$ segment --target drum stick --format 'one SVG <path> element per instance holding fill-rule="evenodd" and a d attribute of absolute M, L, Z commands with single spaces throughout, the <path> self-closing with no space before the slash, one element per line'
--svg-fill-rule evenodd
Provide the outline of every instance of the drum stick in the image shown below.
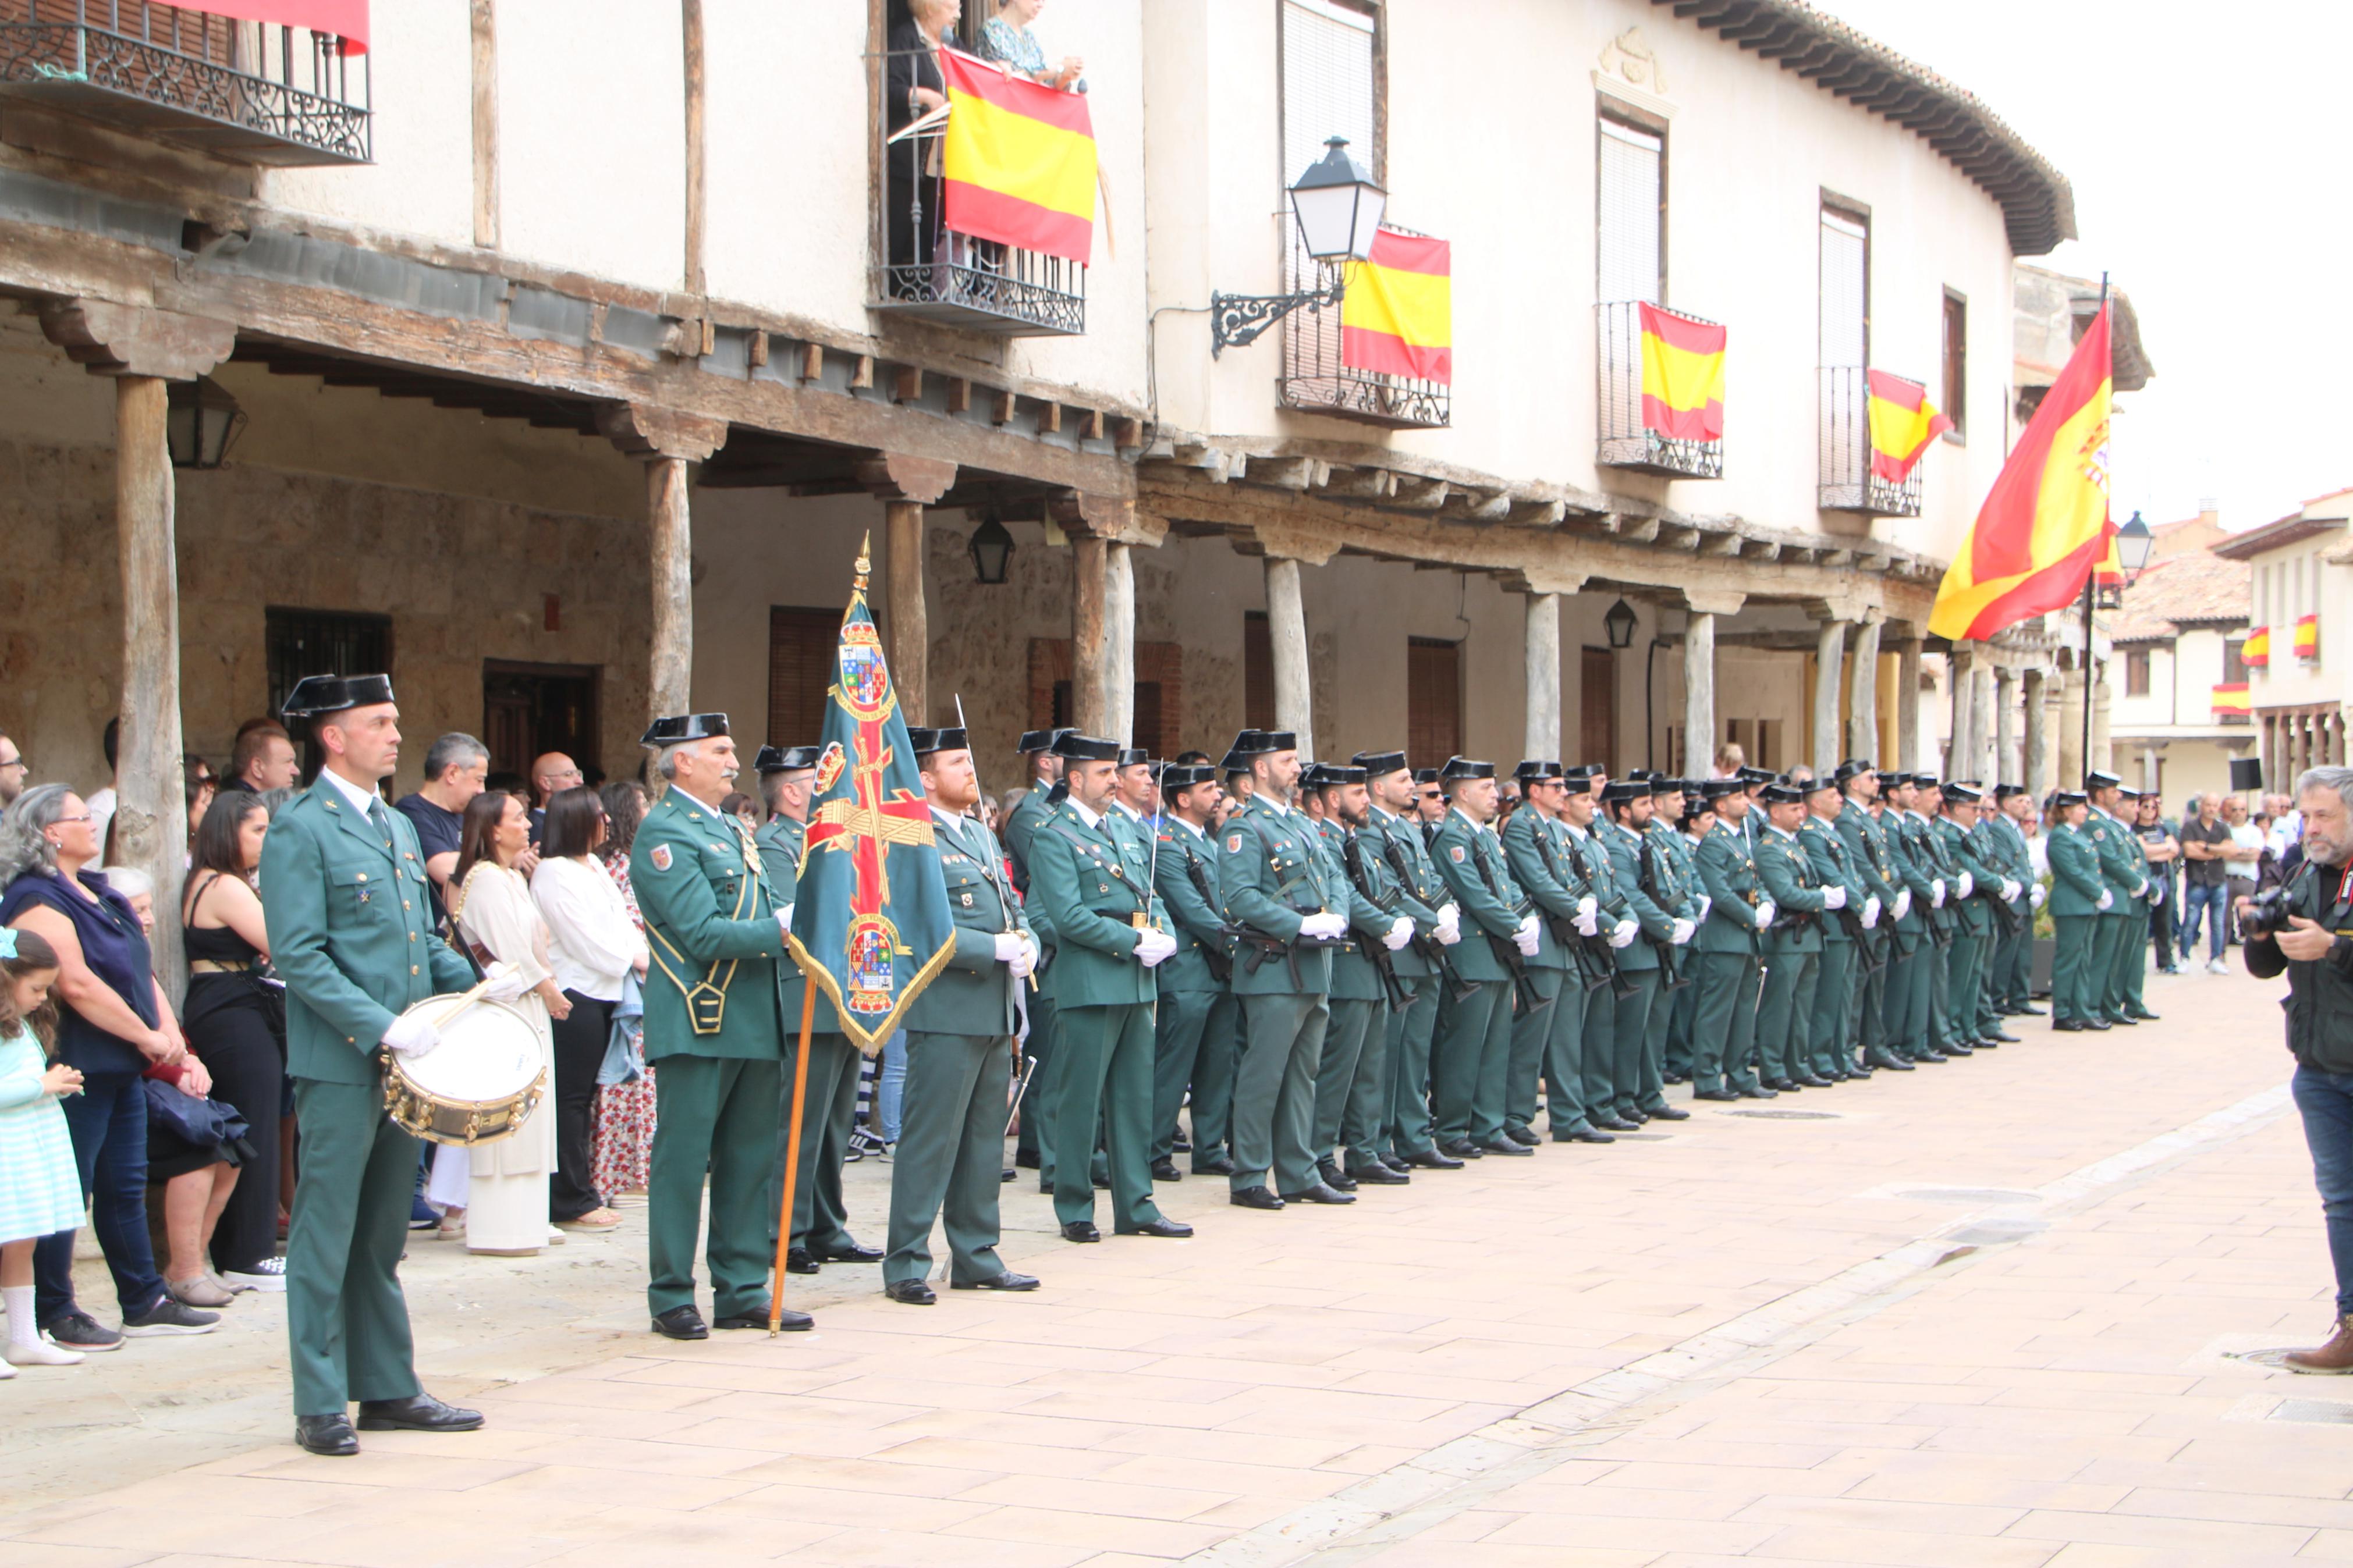
<path fill-rule="evenodd" d="M 491 983 L 491 978 L 486 978 L 469 990 L 445 997 L 437 997 L 428 1000 L 444 1005 L 438 1008 L 432 1021 L 437 1029 L 447 1026 L 458 1013 L 481 1000 Z"/>

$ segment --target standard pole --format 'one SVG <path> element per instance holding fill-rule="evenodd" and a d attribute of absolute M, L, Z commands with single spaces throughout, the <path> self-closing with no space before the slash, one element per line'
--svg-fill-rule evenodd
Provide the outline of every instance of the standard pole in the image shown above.
<path fill-rule="evenodd" d="M 778 1231 L 768 1331 L 771 1338 L 780 1333 L 790 1237 L 796 1203 L 798 1162 L 802 1135 L 802 1112 L 814 1015 L 816 986 L 814 980 L 804 973 L 804 999 L 795 1070 Z"/>

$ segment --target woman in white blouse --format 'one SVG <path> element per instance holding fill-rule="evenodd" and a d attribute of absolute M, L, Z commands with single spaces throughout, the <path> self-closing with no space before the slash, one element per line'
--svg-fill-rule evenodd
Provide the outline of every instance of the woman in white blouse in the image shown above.
<path fill-rule="evenodd" d="M 548 933 L 522 875 L 512 868 L 529 848 L 530 821 L 521 800 L 502 792 L 486 792 L 470 803 L 464 814 L 459 857 L 452 876 L 447 908 L 459 933 L 480 963 L 502 961 L 515 966 L 529 988 L 514 1005 L 533 1019 L 539 1037 L 543 1066 L 554 1076 L 549 1019 L 565 1017 L 571 1007 L 553 976 Z M 549 1229 L 549 1178 L 555 1166 L 555 1121 L 547 1097 L 512 1136 L 471 1149 L 448 1144 L 438 1148 L 427 1196 L 444 1206 L 443 1235 L 464 1234 L 470 1252 L 499 1256 L 533 1256 L 557 1236 Z"/>
<path fill-rule="evenodd" d="M 617 887 L 596 853 L 607 836 L 607 816 L 595 790 L 575 786 L 554 794 L 545 809 L 539 862 L 531 878 L 531 891 L 548 929 L 554 976 L 570 1007 L 553 1026 L 556 1162 L 550 1194 L 551 1213 L 557 1226 L 584 1230 L 609 1230 L 621 1222 L 594 1186 L 593 1121 L 600 1072 L 627 974 L 645 974 L 649 952 Z"/>

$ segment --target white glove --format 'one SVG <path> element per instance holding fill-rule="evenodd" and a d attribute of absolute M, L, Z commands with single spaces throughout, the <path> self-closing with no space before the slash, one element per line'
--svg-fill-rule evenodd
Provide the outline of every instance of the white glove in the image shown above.
<path fill-rule="evenodd" d="M 1160 930 L 1148 928 L 1139 932 L 1134 952 L 1145 968 L 1151 969 L 1173 955 L 1176 946 L 1174 937 Z"/>
<path fill-rule="evenodd" d="M 382 1037 L 382 1043 L 387 1050 L 402 1056 L 419 1057 L 435 1048 L 441 1042 L 438 1028 L 428 1018 L 405 1016 L 396 1018 Z"/>
<path fill-rule="evenodd" d="M 1847 889 L 1841 885 L 1832 885 L 1824 889 L 1824 908 L 1829 910 L 1838 910 L 1845 909 L 1847 904 Z"/>
<path fill-rule="evenodd" d="M 1540 938 L 1536 931 L 1524 928 L 1516 931 L 1512 940 L 1514 946 L 1523 958 L 1534 958 L 1539 951 Z"/>
<path fill-rule="evenodd" d="M 1678 947 L 1685 945 L 1691 941 L 1695 931 L 1695 922 L 1688 919 L 1674 918 L 1669 938 L 1670 944 Z"/>
<path fill-rule="evenodd" d="M 488 1000 L 495 1002 L 515 1001 L 532 988 L 523 981 L 520 970 L 512 964 L 501 961 L 492 963 L 486 971 L 486 984 L 482 994 Z"/>
<path fill-rule="evenodd" d="M 1931 889 L 1931 903 L 1933 908 L 1942 908 L 1947 896 L 1947 885 L 1942 878 L 1932 879 Z"/>
<path fill-rule="evenodd" d="M 1439 927 L 1433 933 L 1443 947 L 1459 944 L 1462 939 L 1459 925 L 1449 924 Z"/>
<path fill-rule="evenodd" d="M 2134 889 L 2132 896 L 2137 899 L 2144 897 L 2148 891 L 2150 884 L 2146 879 Z"/>
<path fill-rule="evenodd" d="M 1575 929 L 1582 935 L 1589 937 L 1598 934 L 1599 927 L 1598 911 L 1581 910 L 1573 919 L 1572 922 Z"/>
<path fill-rule="evenodd" d="M 1631 919 L 1626 919 L 1619 921 L 1612 930 L 1609 939 L 1609 945 L 1614 949 L 1621 950 L 1630 945 L 1640 932 L 1639 923 Z"/>
<path fill-rule="evenodd" d="M 2046 889 L 2038 883 L 2028 889 L 2031 909 L 2038 910 L 2043 906 L 2047 897 Z"/>
<path fill-rule="evenodd" d="M 1712 896 L 1702 893 L 1697 896 L 1700 907 L 1697 920 L 1703 922 L 1707 919 L 1712 908 Z"/>
<path fill-rule="evenodd" d="M 1023 934 L 1020 938 L 1020 949 L 1018 956 L 1008 962 L 1008 967 L 1015 979 L 1025 978 L 1033 973 L 1040 957 L 1040 950 L 1032 936 Z"/>
<path fill-rule="evenodd" d="M 2003 903 L 2013 903 L 2022 889 L 2020 882 L 2014 879 L 2004 878 L 1999 893 Z"/>
<path fill-rule="evenodd" d="M 1868 930 L 1875 928 L 1882 911 L 1881 900 L 1875 895 L 1867 895 L 1862 910 L 1861 922 L 1863 929 Z"/>
<path fill-rule="evenodd" d="M 1335 913 L 1326 911 L 1303 916 L 1299 933 L 1303 937 L 1328 940 L 1342 938 L 1347 931 L 1345 918 Z"/>
<path fill-rule="evenodd" d="M 2111 909 L 2115 901 L 2113 890 L 2104 888 L 2095 904 L 2095 910 L 2105 911 Z"/>
<path fill-rule="evenodd" d="M 1754 912 L 1754 921 L 1756 929 L 1760 931 L 1767 930 L 1771 924 L 1777 911 L 1776 907 L 1768 898 L 1763 900 L 1756 906 Z"/>
<path fill-rule="evenodd" d="M 1907 916 L 1911 909 L 1912 900 L 1911 889 L 1908 887 L 1897 889 L 1892 910 L 1892 918 L 1899 921 Z"/>
<path fill-rule="evenodd" d="M 1524 916 L 1514 931 L 1514 941 L 1522 938 L 1535 939 L 1540 929 L 1540 919 L 1534 912 Z"/>
<path fill-rule="evenodd" d="M 1972 896 L 1975 886 L 1973 874 L 1966 870 L 1959 874 L 1957 886 L 1954 896 L 1958 899 L 1966 899 Z"/>
<path fill-rule="evenodd" d="M 1439 907 L 1435 913 L 1440 926 L 1454 930 L 1459 932 L 1461 917 L 1459 906 L 1451 901 Z"/>
<path fill-rule="evenodd" d="M 996 959 L 1008 966 L 1017 965 L 1027 953 L 1028 944 L 1022 934 L 1018 931 L 997 933 L 994 939 Z"/>
<path fill-rule="evenodd" d="M 1388 951 L 1393 952 L 1405 947 L 1411 939 L 1414 932 L 1414 923 L 1409 917 L 1399 916 L 1394 921 L 1390 929 L 1383 939 L 1383 945 Z"/>
<path fill-rule="evenodd" d="M 788 902 L 778 912 L 779 924 L 789 932 L 796 905 Z"/>
<path fill-rule="evenodd" d="M 1594 895 L 1588 894 L 1580 898 L 1575 911 L 1577 917 L 1590 919 L 1596 915 L 1598 909 L 1598 898 Z"/>

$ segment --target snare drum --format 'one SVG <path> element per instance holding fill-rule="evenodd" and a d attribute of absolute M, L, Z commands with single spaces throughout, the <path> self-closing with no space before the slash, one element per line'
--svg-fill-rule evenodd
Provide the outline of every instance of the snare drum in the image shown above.
<path fill-rule="evenodd" d="M 387 1052 L 384 1072 L 385 1102 L 390 1118 L 414 1136 L 438 1143 L 470 1146 L 503 1140 L 518 1131 L 548 1088 L 538 1030 L 533 1017 L 516 1006 L 485 1000 L 471 1002 L 450 1013 L 450 997 L 431 998 L 408 1011 L 430 1016 L 439 1029 L 440 1044 L 421 1057 Z"/>

